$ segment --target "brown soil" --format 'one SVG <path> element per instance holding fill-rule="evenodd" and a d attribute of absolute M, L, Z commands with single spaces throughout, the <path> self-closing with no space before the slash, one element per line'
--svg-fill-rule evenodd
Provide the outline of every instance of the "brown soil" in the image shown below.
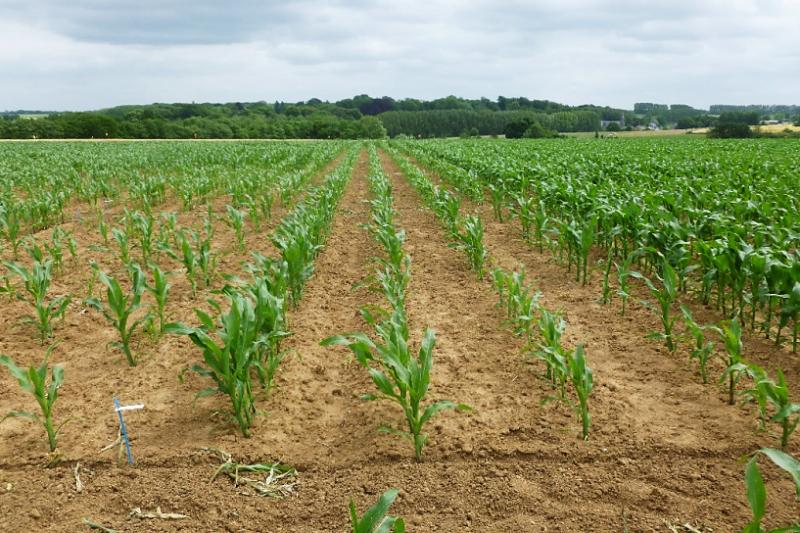
<path fill-rule="evenodd" d="M 361 225 L 369 220 L 367 162 L 364 151 L 342 200 L 330 235 L 298 309 L 291 313 L 291 355 L 284 361 L 273 394 L 259 405 L 264 411 L 247 440 L 239 437 L 217 412 L 228 407 L 220 396 L 191 401 L 209 381 L 192 374 L 181 384 L 176 377 L 186 365 L 199 361 L 200 354 L 185 338 L 139 339 L 140 366 L 129 368 L 117 351 L 104 346 L 115 334 L 95 312 L 83 312 L 77 298 L 55 336 L 62 341 L 52 359 L 65 365 L 66 380 L 56 411 L 57 420 L 74 417 L 59 441 L 65 460 L 55 468 L 42 468 L 47 452 L 42 430 L 23 420 L 8 420 L 0 425 L 0 531 L 81 531 L 84 517 L 120 531 L 271 531 L 306 532 L 347 530 L 347 502 L 352 496 L 362 511 L 390 486 L 403 491 L 391 511 L 406 518 L 409 531 L 668 531 L 667 524 L 690 524 L 699 530 L 736 531 L 749 519 L 739 457 L 776 439 L 754 432 L 753 409 L 727 406 L 715 385 L 699 385 L 692 366 L 643 337 L 658 326 L 656 318 L 636 303 L 623 320 L 616 306 L 598 305 L 599 283 L 580 288 L 548 256 L 540 256 L 517 238 L 512 225 L 492 222 L 490 210 L 481 207 L 491 255 L 506 268 L 522 263 L 543 292 L 546 306 L 566 311 L 568 343 L 584 342 L 597 379 L 591 403 L 593 423 L 590 441 L 578 440 L 579 424 L 567 406 L 539 403 L 550 391 L 540 377 L 541 367 L 522 358 L 522 341 L 504 328 L 490 282 L 476 280 L 460 251 L 449 248 L 439 225 L 386 156 L 380 156 L 394 186 L 397 224 L 407 231 L 406 249 L 413 261 L 407 306 L 413 339 L 418 340 L 425 326 L 438 331 L 430 398 L 462 401 L 473 406 L 474 413 L 443 412 L 432 422 L 424 463 L 415 463 L 410 443 L 377 431 L 382 423 L 397 423 L 401 416 L 394 404 L 362 402 L 357 395 L 373 390 L 367 374 L 343 348 L 321 348 L 318 341 L 331 334 L 367 329 L 357 312 L 361 305 L 381 302 L 380 296 L 358 286 L 370 272 L 378 247 Z M 284 500 L 242 495 L 226 478 L 209 482 L 218 464 L 202 447 L 224 449 L 245 462 L 282 461 L 300 470 L 298 493 Z M 27 364 L 42 357 L 30 327 L 18 323 L 27 304 L 5 301 L 0 313 L 0 350 Z M 126 402 L 144 402 L 147 409 L 126 415 L 137 461 L 133 467 L 117 465 L 111 453 L 98 451 L 117 436 L 111 399 L 116 393 Z M 769 525 L 785 524 L 798 517 L 789 481 L 766 465 Z M 211 294 L 202 290 L 194 301 L 182 274 L 174 275 L 169 318 L 193 323 L 192 308 Z M 35 407 L 4 370 L 0 372 L 0 411 Z M 95 228 L 74 228 L 82 247 L 81 259 L 97 256 L 103 267 L 123 273 L 111 254 L 91 253 L 85 247 L 100 240 Z M 54 290 L 82 295 L 86 268 L 68 263 Z M 220 268 L 224 272 L 241 272 L 242 255 L 231 249 L 232 232 L 220 222 L 216 241 L 232 251 Z M 276 212 L 268 228 L 248 229 L 248 249 L 271 253 L 267 235 L 283 212 Z M 189 515 L 184 521 L 143 520 L 127 516 L 134 507 Z M 75 492 L 73 470 L 80 461 L 84 491 Z M 201 210 L 180 223 L 198 223 L 204 214 Z"/>

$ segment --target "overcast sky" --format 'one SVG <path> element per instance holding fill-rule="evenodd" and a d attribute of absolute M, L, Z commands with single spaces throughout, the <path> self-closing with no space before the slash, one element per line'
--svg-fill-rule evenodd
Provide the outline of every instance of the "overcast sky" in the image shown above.
<path fill-rule="evenodd" d="M 335 100 L 363 93 L 375 96 L 434 98 L 453 94 L 466 97 L 524 96 L 572 104 L 591 103 L 631 108 L 634 102 L 684 103 L 700 107 L 716 103 L 800 103 L 800 1 L 796 0 L 380 0 L 285 0 L 0 0 L 0 109 L 82 110 L 132 103 L 204 101 L 299 101 L 313 97 Z"/>

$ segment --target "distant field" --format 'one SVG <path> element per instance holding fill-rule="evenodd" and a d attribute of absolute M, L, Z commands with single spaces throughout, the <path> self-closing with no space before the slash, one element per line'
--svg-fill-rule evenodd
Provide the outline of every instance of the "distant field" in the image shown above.
<path fill-rule="evenodd" d="M 758 126 L 761 131 L 772 133 L 778 133 L 783 132 L 788 129 L 792 131 L 800 131 L 800 126 L 797 126 L 785 124 L 779 124 L 775 125 L 770 125 Z"/>
<path fill-rule="evenodd" d="M 642 137 L 646 138 L 659 137 L 669 137 L 693 135 L 705 135 L 709 130 L 709 128 L 695 128 L 690 130 L 672 129 L 668 129 L 653 131 L 649 130 L 641 131 L 603 132 L 600 134 L 605 136 L 628 137 Z M 787 124 L 779 124 L 775 125 L 766 125 L 754 127 L 765 133 L 781 133 L 788 129 L 795 132 L 800 131 L 800 126 L 796 126 Z M 594 132 L 578 132 L 576 133 L 566 133 L 563 135 L 580 138 L 589 138 L 594 137 Z"/>

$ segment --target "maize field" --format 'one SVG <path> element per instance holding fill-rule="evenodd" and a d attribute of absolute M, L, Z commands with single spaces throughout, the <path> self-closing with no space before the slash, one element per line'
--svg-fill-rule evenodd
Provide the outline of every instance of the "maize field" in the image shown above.
<path fill-rule="evenodd" d="M 800 531 L 800 195 L 800 152 L 790 140 L 582 139 L 535 140 L 40 142 L 0 142 L 0 531 L 168 531 L 373 532 L 602 531 L 742 532 Z"/>

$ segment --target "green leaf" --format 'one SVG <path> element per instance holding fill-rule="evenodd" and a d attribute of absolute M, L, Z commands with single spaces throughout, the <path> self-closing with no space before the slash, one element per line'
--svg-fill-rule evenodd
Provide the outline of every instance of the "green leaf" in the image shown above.
<path fill-rule="evenodd" d="M 185 325 L 181 323 L 166 323 L 163 329 L 163 333 L 167 334 L 180 335 L 189 335 L 195 332 L 195 328 L 190 327 Z"/>
<path fill-rule="evenodd" d="M 794 480 L 797 498 L 800 498 L 800 461 L 799 461 L 790 455 L 780 450 L 769 448 L 762 448 L 759 452 L 765 455 L 776 465 L 791 475 Z"/>
<path fill-rule="evenodd" d="M 359 522 L 359 531 L 368 532 L 370 533 L 380 531 L 377 529 L 385 518 L 392 504 L 399 493 L 399 489 L 390 489 L 383 494 L 379 499 L 363 516 Z"/>
<path fill-rule="evenodd" d="M 757 456 L 755 456 L 746 464 L 745 475 L 745 480 L 747 496 L 753 516 L 753 524 L 757 525 L 760 524 L 765 512 L 766 492 L 760 472 L 757 463 Z"/>
<path fill-rule="evenodd" d="M 11 411 L 4 416 L 0 421 L 1 422 L 7 418 L 27 418 L 33 420 L 37 422 L 41 422 L 41 421 L 38 415 L 32 413 L 17 411 Z"/>

